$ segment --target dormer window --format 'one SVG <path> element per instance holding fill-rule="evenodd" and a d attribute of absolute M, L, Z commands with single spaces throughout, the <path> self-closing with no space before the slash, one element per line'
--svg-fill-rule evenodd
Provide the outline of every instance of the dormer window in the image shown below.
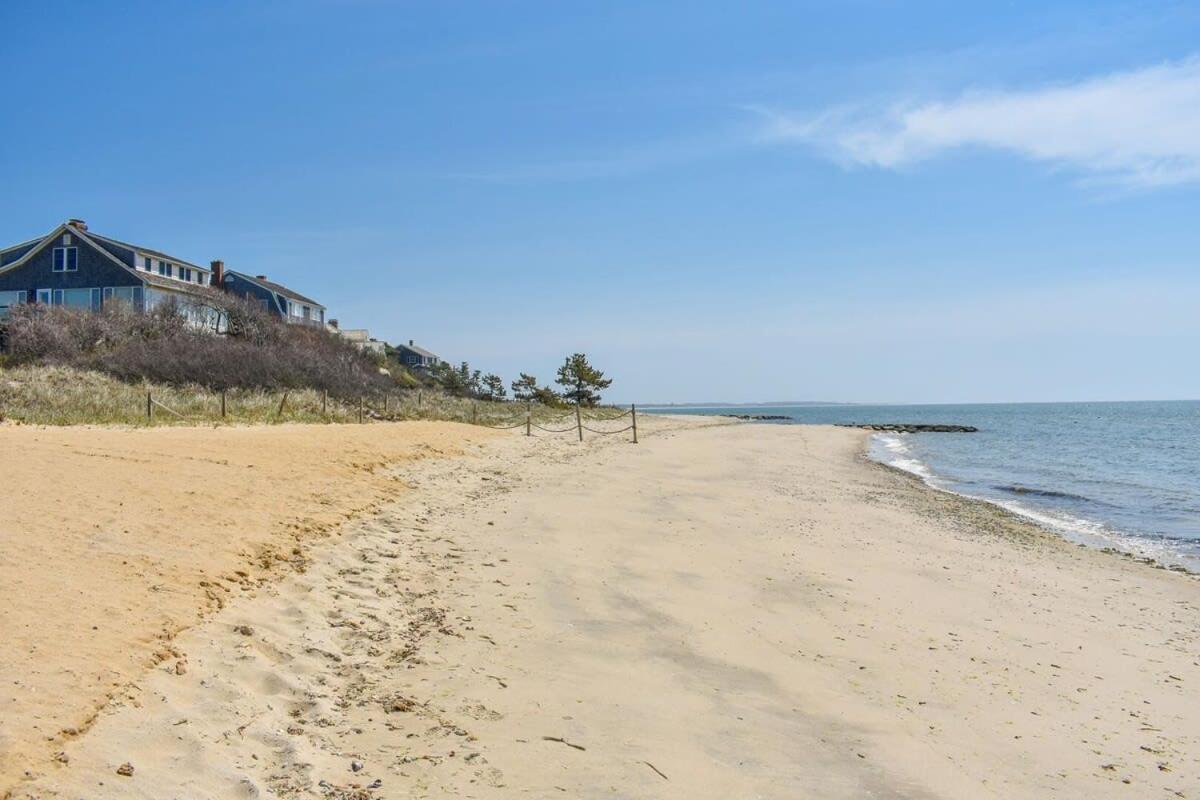
<path fill-rule="evenodd" d="M 170 265 L 163 261 L 159 260 L 158 263 L 158 274 L 162 276 L 170 276 L 171 272 Z"/>
<path fill-rule="evenodd" d="M 53 249 L 53 265 L 52 270 L 55 272 L 64 272 L 77 271 L 78 265 L 78 249 L 75 247 L 61 247 Z"/>

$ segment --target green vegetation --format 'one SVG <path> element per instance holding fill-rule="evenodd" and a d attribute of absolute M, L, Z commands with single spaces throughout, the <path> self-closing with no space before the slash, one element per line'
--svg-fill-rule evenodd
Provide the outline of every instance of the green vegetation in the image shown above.
<path fill-rule="evenodd" d="M 564 364 L 558 369 L 556 383 L 564 387 L 563 397 L 575 405 L 593 407 L 597 405 L 601 399 L 599 392 L 611 386 L 613 380 L 604 377 L 604 373 L 594 367 L 589 363 L 585 354 L 577 353 L 566 358 Z"/>
<path fill-rule="evenodd" d="M 221 415 L 221 392 L 194 384 L 177 386 L 120 380 L 97 371 L 57 366 L 20 366 L 0 369 L 0 422 L 49 425 L 108 424 L 139 426 L 156 425 L 318 423 L 357 423 L 360 416 L 358 400 L 341 400 L 317 390 L 269 390 L 235 389 L 225 391 L 226 416 Z M 529 412 L 533 423 L 545 425 L 574 417 L 572 413 L 537 403 L 487 402 L 454 397 L 438 389 L 397 389 L 362 399 L 363 422 L 401 420 L 438 420 L 520 428 Z M 598 420 L 616 416 L 611 408 L 586 409 L 585 418 Z M 147 393 L 155 400 L 151 418 L 146 413 Z"/>
<path fill-rule="evenodd" d="M 318 327 L 283 324 L 244 299 L 211 290 L 198 305 L 182 306 L 166 303 L 144 313 L 113 304 L 99 311 L 37 306 L 14 308 L 0 330 L 0 419 L 38 424 L 161 424 L 313 422 L 354 422 L 375 419 L 435 419 L 509 426 L 524 422 L 527 411 L 535 422 L 558 419 L 569 402 L 590 410 L 600 404 L 600 392 L 612 383 L 581 354 L 570 355 L 557 373 L 562 395 L 523 372 L 511 385 L 517 403 L 508 402 L 506 385 L 499 375 L 472 368 L 468 362 L 412 371 L 399 362 L 395 350 L 380 356 L 365 353 L 349 342 Z M 604 417 L 599 410 L 588 418 Z"/>
<path fill-rule="evenodd" d="M 505 399 L 507 392 L 502 379 L 497 375 L 493 373 L 489 373 L 482 378 L 482 388 L 484 399 L 491 401 L 500 401 Z"/>

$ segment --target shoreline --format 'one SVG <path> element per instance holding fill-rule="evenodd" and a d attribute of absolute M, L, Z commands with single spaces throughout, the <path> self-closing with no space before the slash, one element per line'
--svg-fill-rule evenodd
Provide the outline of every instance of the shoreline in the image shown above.
<path fill-rule="evenodd" d="M 1200 575 L 1200 558 L 1180 555 L 1173 557 L 1167 554 L 1152 555 L 1156 552 L 1150 544 L 1144 544 L 1139 552 L 1139 540 L 1147 537 L 1143 534 L 1124 532 L 1114 532 L 1106 534 L 1086 533 L 1072 529 L 1070 525 L 1040 510 L 1023 506 L 1017 501 L 1006 501 L 967 493 L 938 483 L 939 477 L 926 462 L 913 459 L 897 459 L 918 465 L 911 468 L 888 462 L 872 455 L 873 444 L 880 443 L 886 449 L 883 435 L 877 432 L 869 432 L 869 437 L 864 446 L 863 457 L 869 462 L 915 479 L 928 488 L 1001 509 L 1026 523 L 1048 532 L 1071 544 L 1133 560 L 1156 568 L 1193 576 Z M 1091 524 L 1104 525 L 1103 521 L 1083 520 Z M 1120 545 L 1131 548 L 1123 550 Z"/>
<path fill-rule="evenodd" d="M 939 489 L 865 455 L 869 433 L 801 426 L 752 426 L 665 416 L 647 423 L 641 446 L 603 440 L 580 447 L 564 441 L 495 435 L 463 456 L 405 461 L 389 471 L 404 493 L 314 544 L 306 568 L 233 596 L 222 609 L 172 642 L 180 654 L 145 673 L 137 689 L 112 700 L 89 732 L 62 745 L 65 762 L 46 762 L 12 797 L 221 797 L 255 792 L 281 798 L 431 796 L 654 796 L 993 797 L 1086 793 L 1099 798 L 1169 790 L 1189 798 L 1200 777 L 1200 702 L 1188 693 L 1200 677 L 1194 658 L 1200 602 L 1194 579 L 1078 547 L 1000 507 Z M 137 768 L 131 778 L 114 774 L 126 762 Z"/>

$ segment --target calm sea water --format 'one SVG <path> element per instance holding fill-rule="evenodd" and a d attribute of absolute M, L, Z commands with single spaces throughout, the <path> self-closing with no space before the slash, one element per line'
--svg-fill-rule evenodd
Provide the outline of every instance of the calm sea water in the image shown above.
<path fill-rule="evenodd" d="M 863 405 L 695 407 L 644 409 L 669 413 L 785 415 L 792 424 L 897 422 L 966 424 L 980 428 L 978 434 L 876 434 L 870 454 L 878 460 L 917 474 L 936 487 L 994 502 L 1062 533 L 1072 540 L 1098 546 L 1109 546 L 1200 569 L 1200 401 L 1156 402 L 867 406 Z"/>

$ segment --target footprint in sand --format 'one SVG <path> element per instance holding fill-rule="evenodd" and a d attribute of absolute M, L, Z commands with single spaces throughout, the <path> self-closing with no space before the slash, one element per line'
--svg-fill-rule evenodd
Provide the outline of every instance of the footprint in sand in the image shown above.
<path fill-rule="evenodd" d="M 459 712 L 476 720 L 497 721 L 503 719 L 504 715 L 502 713 L 489 709 L 481 703 L 470 703 L 459 707 Z"/>

